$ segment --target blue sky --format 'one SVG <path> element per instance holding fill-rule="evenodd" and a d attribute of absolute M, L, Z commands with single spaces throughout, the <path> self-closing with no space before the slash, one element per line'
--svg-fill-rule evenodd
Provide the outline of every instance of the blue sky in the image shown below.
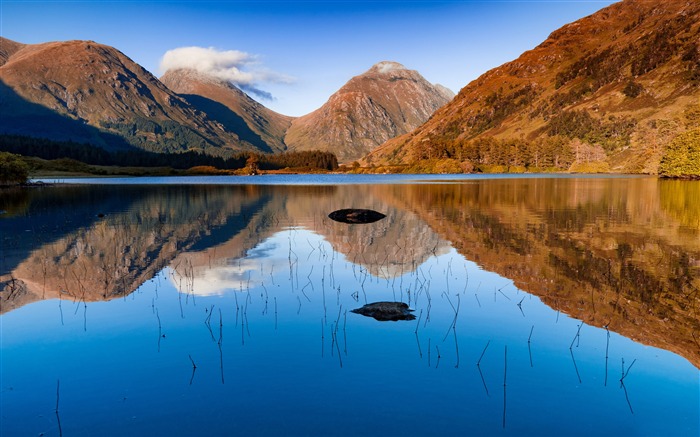
<path fill-rule="evenodd" d="M 114 46 L 157 76 L 162 75 L 161 60 L 167 51 L 183 47 L 212 48 L 214 52 L 240 51 L 249 55 L 248 62 L 236 67 L 253 75 L 251 89 L 262 91 L 253 96 L 270 108 L 287 115 L 303 115 L 319 107 L 352 76 L 362 73 L 379 61 L 392 60 L 417 70 L 431 82 L 443 84 L 455 92 L 488 70 L 516 58 L 523 52 L 536 46 L 557 28 L 590 14 L 614 2 L 609 0 L 441 1 L 240 1 L 230 0 L 208 1 L 130 1 L 126 0 L 84 1 L 56 1 L 0 0 L 0 35 L 26 44 L 60 40 L 87 39 Z M 273 99 L 260 97 L 269 92 Z"/>

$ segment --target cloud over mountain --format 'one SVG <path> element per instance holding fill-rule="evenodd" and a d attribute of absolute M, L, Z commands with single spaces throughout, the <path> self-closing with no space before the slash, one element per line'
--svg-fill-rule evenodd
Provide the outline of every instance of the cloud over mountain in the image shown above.
<path fill-rule="evenodd" d="M 167 51 L 161 60 L 160 67 L 163 72 L 180 69 L 191 69 L 229 82 L 264 99 L 272 100 L 273 96 L 268 92 L 260 88 L 263 83 L 290 83 L 294 81 L 293 77 L 271 71 L 261 66 L 258 56 L 237 50 L 221 50 L 211 47 L 207 48 L 193 46 L 177 48 Z"/>

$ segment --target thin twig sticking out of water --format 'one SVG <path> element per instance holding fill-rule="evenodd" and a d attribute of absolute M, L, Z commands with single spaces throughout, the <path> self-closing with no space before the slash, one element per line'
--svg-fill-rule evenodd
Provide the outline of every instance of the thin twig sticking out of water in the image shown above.
<path fill-rule="evenodd" d="M 576 373 L 579 384 L 582 383 L 582 382 L 575 358 L 574 356 L 573 349 L 570 348 L 570 353 L 572 360 Z"/>
<path fill-rule="evenodd" d="M 524 318 L 525 316 L 525 315 L 522 309 L 522 302 L 524 301 L 525 297 L 523 297 L 519 303 L 517 305 L 523 316 Z"/>
<path fill-rule="evenodd" d="M 222 345 L 223 335 L 223 325 L 221 308 L 219 308 L 220 321 L 219 326 L 219 334 L 218 347 L 220 358 L 220 366 L 221 380 L 222 384 L 225 384 L 224 374 L 223 353 Z"/>
<path fill-rule="evenodd" d="M 208 311 L 208 315 L 205 319 L 204 323 L 210 333 L 210 334 L 212 341 L 216 342 L 216 338 L 214 336 L 211 326 L 211 318 L 213 311 L 214 305 L 211 305 L 210 309 Z M 206 309 L 205 307 L 205 311 L 207 311 Z"/>
<path fill-rule="evenodd" d="M 427 350 L 428 356 L 428 367 L 431 367 L 431 344 L 431 340 L 429 337 L 428 342 L 428 346 Z"/>
<path fill-rule="evenodd" d="M 423 354 L 422 356 L 422 351 L 418 334 L 417 335 L 417 330 L 414 334 L 416 339 L 419 352 L 419 356 L 422 360 Z"/>
<path fill-rule="evenodd" d="M 160 346 L 162 336 L 163 338 L 162 331 L 161 319 L 160 319 L 158 310 L 156 307 L 155 311 L 158 322 L 158 352 L 160 352 Z"/>
<path fill-rule="evenodd" d="M 577 332 L 570 345 L 570 351 L 573 347 L 575 341 L 580 338 L 580 332 L 583 325 L 583 323 L 582 321 L 578 328 Z M 578 348 L 578 345 L 577 346 Z"/>
<path fill-rule="evenodd" d="M 534 325 L 532 325 L 530 333 L 528 339 L 527 344 L 528 342 L 528 349 L 530 362 L 531 368 L 534 367 L 533 364 L 531 349 L 531 340 L 534 328 Z"/>
<path fill-rule="evenodd" d="M 451 324 L 446 333 L 443 339 L 443 343 L 444 342 L 449 334 L 450 330 L 456 330 L 456 324 L 458 317 L 459 311 L 461 304 L 461 299 L 459 294 L 457 294 L 458 303 L 456 308 L 453 306 L 451 302 L 449 303 L 452 307 L 455 314 Z M 448 296 L 448 300 L 449 302 L 449 298 Z"/>
<path fill-rule="evenodd" d="M 191 356 L 191 355 L 188 354 L 188 356 L 192 364 L 192 372 L 191 377 L 189 383 L 189 385 L 192 385 L 196 370 L 197 367 L 194 361 Z"/>
<path fill-rule="evenodd" d="M 624 385 L 624 380 L 627 376 L 628 375 L 630 370 L 635 363 L 636 359 L 631 363 L 627 369 L 626 371 L 625 368 L 624 358 L 622 358 L 622 375 L 620 381 L 620 388 L 622 388 L 624 392 L 627 403 L 631 413 L 634 414 L 628 395 L 625 384 Z"/>
<path fill-rule="evenodd" d="M 606 342 L 605 363 L 605 379 L 604 384 L 605 388 L 607 386 L 608 374 L 609 348 L 610 338 L 610 333 L 607 325 L 605 326 L 606 332 Z"/>
<path fill-rule="evenodd" d="M 476 364 L 478 366 L 480 366 L 480 363 L 490 343 L 490 340 L 488 340 L 486 345 L 483 350 Z"/>
<path fill-rule="evenodd" d="M 59 409 L 60 387 L 60 381 L 61 380 L 57 379 L 56 400 L 55 414 L 57 418 L 57 423 L 59 432 L 59 436 L 62 437 L 62 430 L 59 413 Z"/>
<path fill-rule="evenodd" d="M 467 289 L 469 280 L 468 269 L 466 263 L 464 266 L 466 279 L 464 288 L 463 293 L 466 294 Z"/>
<path fill-rule="evenodd" d="M 423 310 L 421 309 L 417 323 L 414 333 L 417 335 L 420 324 L 421 319 Z"/>
<path fill-rule="evenodd" d="M 634 359 L 632 363 L 629 366 L 625 372 L 624 365 L 624 358 L 622 358 L 622 370 L 623 368 L 622 375 L 620 382 L 622 383 L 629 373 L 630 370 L 635 363 L 636 361 L 636 359 Z"/>
<path fill-rule="evenodd" d="M 455 343 L 456 355 L 457 360 L 455 366 L 455 368 L 459 368 L 460 362 L 460 358 L 458 342 L 456 331 L 456 328 L 453 327 L 453 331 Z"/>

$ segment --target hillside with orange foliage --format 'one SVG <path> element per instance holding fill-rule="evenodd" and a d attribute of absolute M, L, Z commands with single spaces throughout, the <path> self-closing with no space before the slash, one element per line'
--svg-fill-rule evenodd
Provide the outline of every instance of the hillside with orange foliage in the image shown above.
<path fill-rule="evenodd" d="M 542 43 L 513 61 L 487 72 L 463 88 L 455 98 L 415 131 L 387 142 L 363 159 L 363 164 L 370 166 L 410 166 L 420 162 L 452 161 L 454 168 L 503 171 L 546 170 L 657 173 L 666 145 L 679 134 L 700 125 L 700 3 L 686 0 L 655 1 L 625 0 L 556 30 Z"/>

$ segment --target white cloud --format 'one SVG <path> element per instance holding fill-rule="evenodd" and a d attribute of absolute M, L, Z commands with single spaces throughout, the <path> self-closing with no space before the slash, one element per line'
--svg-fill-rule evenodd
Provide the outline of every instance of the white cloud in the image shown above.
<path fill-rule="evenodd" d="M 236 50 L 219 50 L 212 47 L 206 48 L 193 46 L 173 49 L 166 52 L 161 60 L 160 67 L 161 71 L 180 69 L 191 69 L 229 82 L 245 90 L 265 99 L 272 99 L 270 93 L 260 89 L 260 85 L 266 83 L 290 83 L 295 80 L 291 77 L 271 71 L 261 66 L 258 56 Z"/>

